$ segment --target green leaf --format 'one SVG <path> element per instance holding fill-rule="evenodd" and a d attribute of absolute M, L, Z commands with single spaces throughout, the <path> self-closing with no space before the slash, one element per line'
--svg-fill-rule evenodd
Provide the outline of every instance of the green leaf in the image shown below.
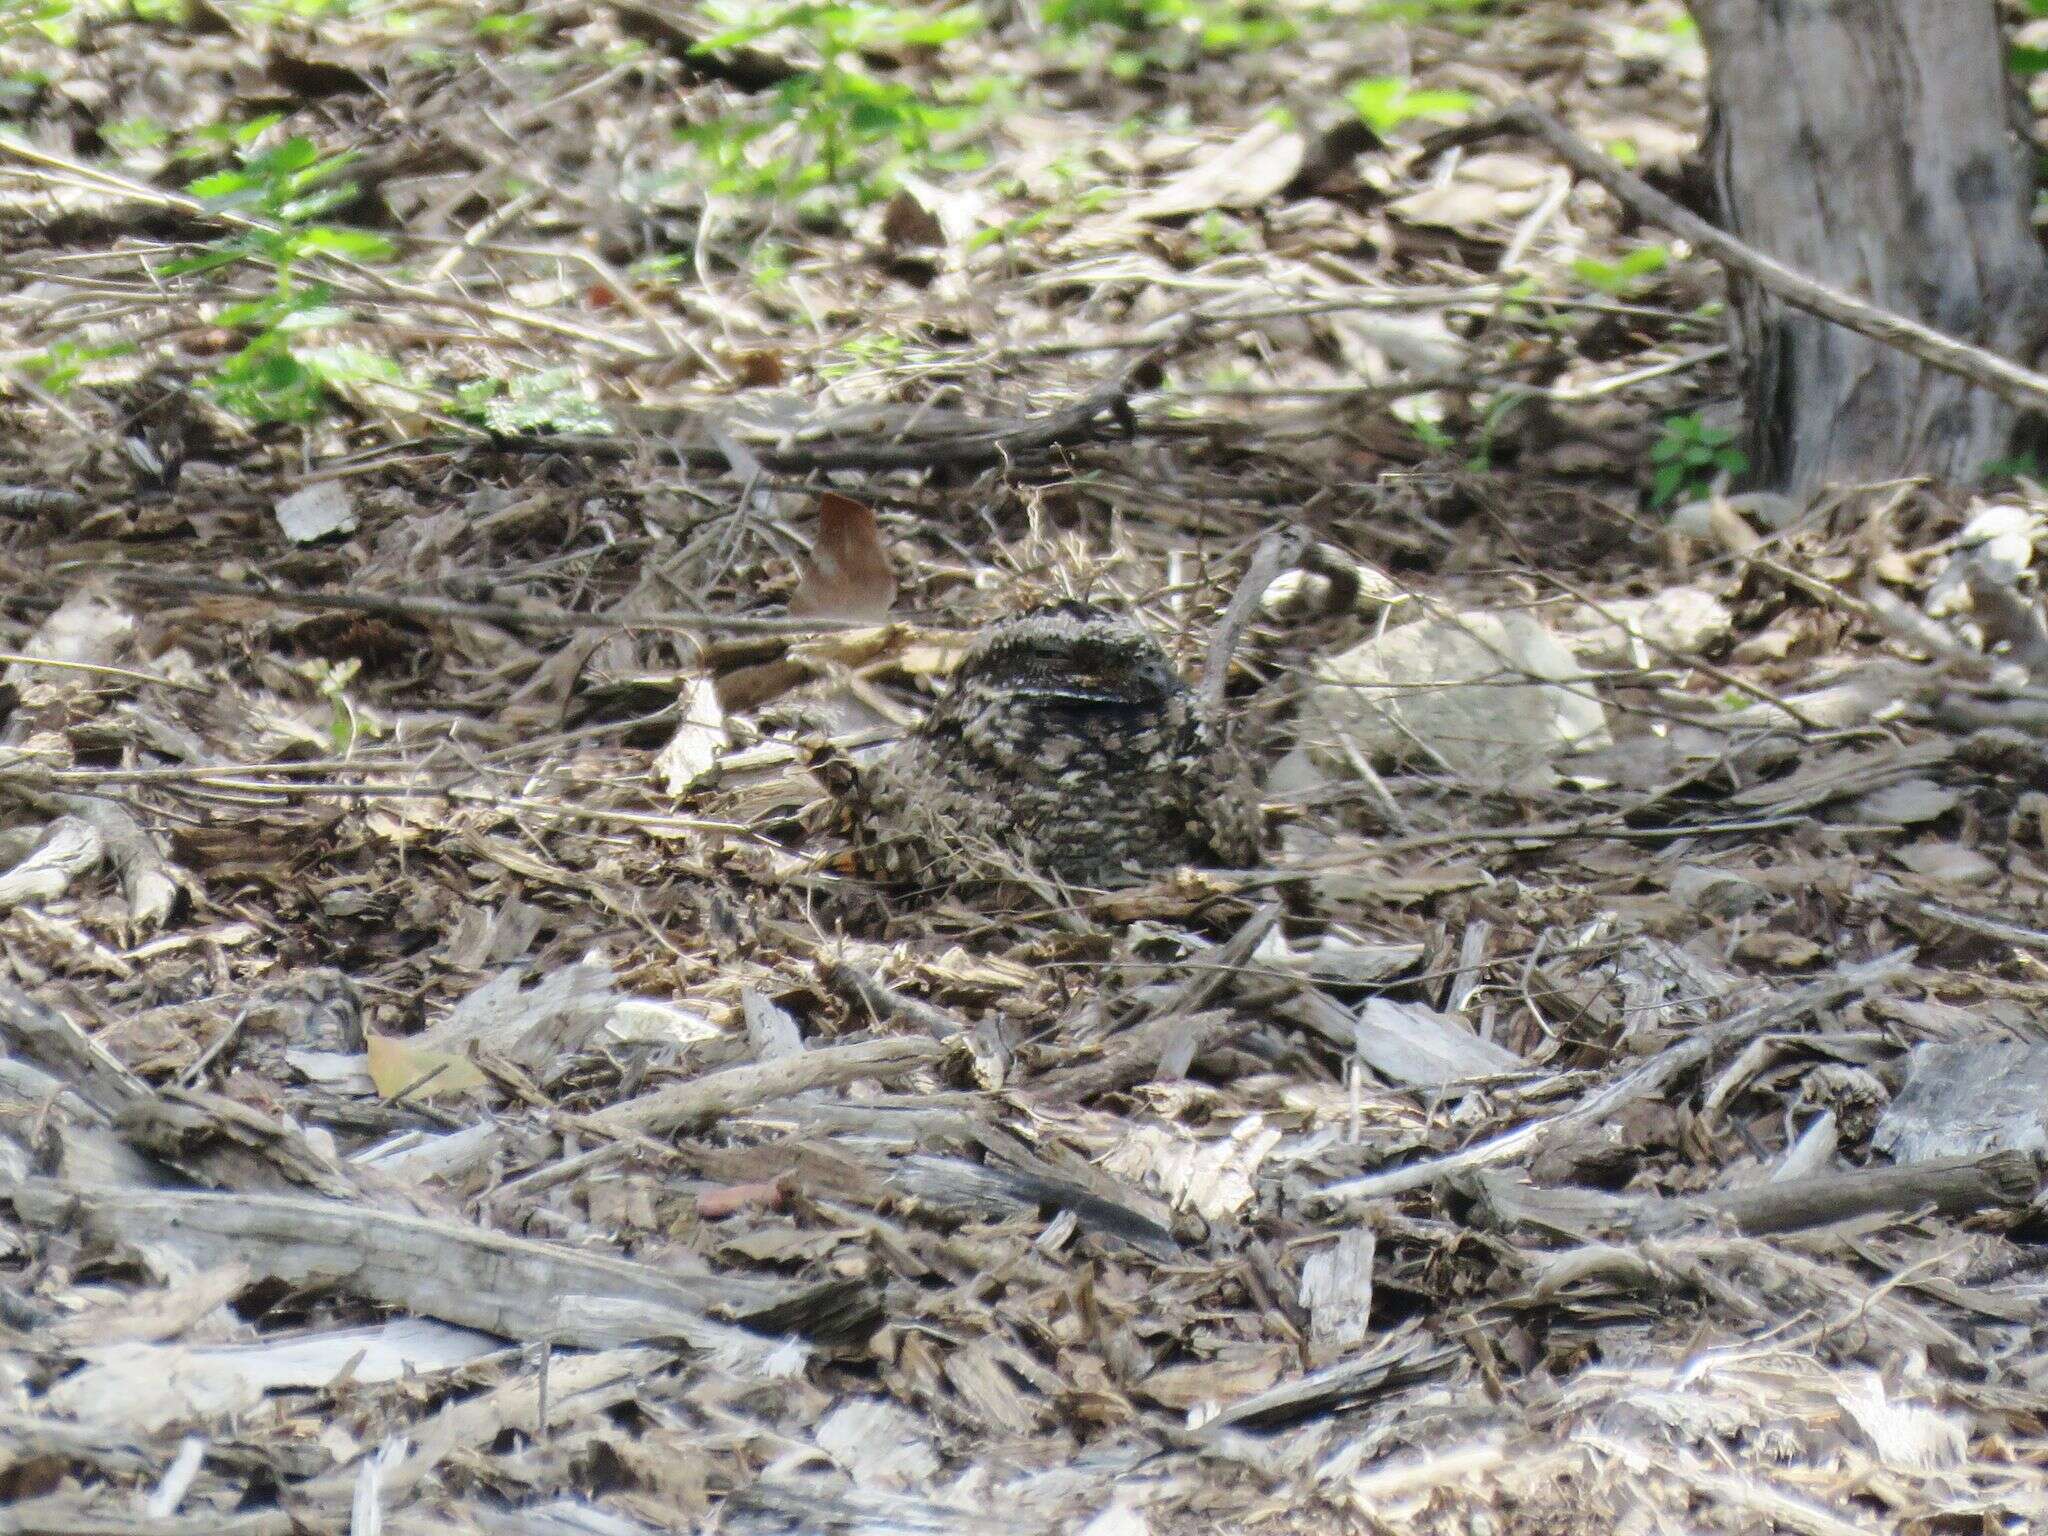
<path fill-rule="evenodd" d="M 1670 261 L 1670 249 L 1661 245 L 1646 245 L 1635 248 L 1613 263 L 1590 258 L 1581 258 L 1573 263 L 1572 270 L 1576 277 L 1602 292 L 1617 295 L 1629 293 L 1641 285 L 1644 280 L 1665 270 Z"/>
<path fill-rule="evenodd" d="M 896 34 L 897 41 L 905 46 L 934 48 L 974 33 L 983 26 L 983 17 L 974 7 L 963 7 L 902 27 Z"/>
<path fill-rule="evenodd" d="M 348 310 L 336 306 L 310 305 L 277 317 L 275 329 L 282 334 L 299 333 L 345 325 L 353 318 Z"/>
<path fill-rule="evenodd" d="M 299 238 L 303 249 L 324 252 L 362 261 L 388 261 L 395 255 L 396 248 L 388 238 L 367 231 L 326 226 L 314 226 L 302 232 Z"/>
<path fill-rule="evenodd" d="M 260 115 L 240 125 L 222 125 L 234 144 L 246 147 L 253 145 L 261 135 L 283 120 L 283 113 L 273 112 Z"/>
<path fill-rule="evenodd" d="M 209 250 L 190 257 L 173 258 L 157 269 L 159 275 L 165 277 L 177 277 L 216 270 L 244 259 L 252 253 L 247 249 L 236 246 Z"/>
<path fill-rule="evenodd" d="M 479 399 L 481 421 L 493 431 L 506 436 L 532 432 L 553 432 L 607 436 L 616 429 L 602 408 L 584 397 L 573 370 L 559 367 L 514 378 L 503 395 Z"/>
<path fill-rule="evenodd" d="M 359 185 L 351 180 L 334 186 L 320 189 L 306 196 L 283 201 L 275 209 L 278 218 L 293 223 L 302 222 L 351 203 L 356 199 L 360 191 Z"/>
<path fill-rule="evenodd" d="M 1478 105 L 1478 98 L 1466 92 L 1445 90 L 1412 90 L 1406 82 L 1396 77 L 1378 77 L 1361 80 L 1347 94 L 1347 99 L 1370 128 L 1382 138 L 1403 123 L 1416 119 L 1459 120 Z"/>
<path fill-rule="evenodd" d="M 326 384 L 347 384 L 363 382 L 398 383 L 403 381 L 403 372 L 394 359 L 353 343 L 336 345 L 308 349 L 298 354 L 303 363 Z"/>
<path fill-rule="evenodd" d="M 188 183 L 185 190 L 192 196 L 210 200 L 229 197 L 261 186 L 261 178 L 245 170 L 233 170 L 202 177 Z"/>
<path fill-rule="evenodd" d="M 314 165 L 320 159 L 317 147 L 308 137 L 294 136 L 283 141 L 251 162 L 250 169 L 266 176 L 285 175 Z"/>
<path fill-rule="evenodd" d="M 160 148 L 168 142 L 169 132 L 163 125 L 149 118 L 131 118 L 103 125 L 99 131 L 102 141 L 118 152 L 133 155 L 142 151 Z"/>
<path fill-rule="evenodd" d="M 2038 480 L 2042 477 L 2041 467 L 2035 455 L 2029 452 L 2011 456 L 1996 458 L 1986 461 L 1978 472 L 1980 479 L 1989 479 L 1997 477 L 2021 477 Z M 2042 0 L 2043 5 L 2048 5 L 2048 0 Z"/>

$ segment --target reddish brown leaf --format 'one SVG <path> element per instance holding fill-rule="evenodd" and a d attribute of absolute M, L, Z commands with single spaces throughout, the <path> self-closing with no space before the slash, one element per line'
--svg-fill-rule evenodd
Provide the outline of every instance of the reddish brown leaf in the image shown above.
<path fill-rule="evenodd" d="M 777 387 L 785 382 L 786 374 L 781 355 L 774 350 L 758 349 L 739 352 L 730 357 L 730 361 L 738 376 L 741 387 L 748 388 Z"/>
<path fill-rule="evenodd" d="M 945 241 L 944 229 L 935 216 L 907 191 L 898 191 L 885 207 L 881 229 L 883 239 L 892 250 L 942 246 Z"/>
<path fill-rule="evenodd" d="M 821 496 L 818 528 L 810 558 L 803 562 L 802 579 L 789 607 L 792 615 L 850 620 L 879 620 L 886 617 L 896 596 L 896 582 L 873 510 L 849 498 L 829 490 Z"/>
<path fill-rule="evenodd" d="M 786 1204 L 789 1191 L 786 1176 L 771 1180 L 739 1184 L 701 1193 L 696 1201 L 698 1217 L 708 1220 L 720 1219 L 750 1208 L 779 1210 Z"/>

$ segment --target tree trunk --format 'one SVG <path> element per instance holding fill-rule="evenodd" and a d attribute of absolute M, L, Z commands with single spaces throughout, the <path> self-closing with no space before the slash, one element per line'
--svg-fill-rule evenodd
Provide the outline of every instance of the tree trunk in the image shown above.
<path fill-rule="evenodd" d="M 1994 0 L 1692 0 L 1709 58 L 1709 155 L 1724 228 L 1799 270 L 1954 336 L 2031 364 L 2048 332 L 2048 264 L 2031 224 L 2034 150 L 2016 120 Z M 1915 475 L 1966 481 L 2016 449 L 2022 413 L 1989 393 L 1820 319 L 1793 310 L 1731 274 L 1731 309 L 1745 395 L 1751 461 L 1762 482 L 1803 495 L 1823 485 Z"/>

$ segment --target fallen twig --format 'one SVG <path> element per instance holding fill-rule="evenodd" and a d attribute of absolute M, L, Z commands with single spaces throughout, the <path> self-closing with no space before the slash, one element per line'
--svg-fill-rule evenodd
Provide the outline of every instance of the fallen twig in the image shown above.
<path fill-rule="evenodd" d="M 1835 1172 L 1658 1203 L 1637 1216 L 1638 1228 L 1710 1214 L 1729 1218 L 1740 1231 L 1755 1235 L 1797 1231 L 1878 1213 L 1903 1215 L 1929 1207 L 1945 1215 L 1963 1215 L 1996 1206 L 2022 1207 L 2033 1197 L 2037 1182 L 2029 1156 L 2009 1149 L 1976 1157 L 1948 1159 L 1896 1167 Z"/>
<path fill-rule="evenodd" d="M 1331 1184 L 1319 1193 L 1322 1199 L 1340 1202 L 1380 1198 L 1432 1186 L 1461 1172 L 1532 1155 L 1561 1135 L 1604 1121 L 1624 1106 L 1659 1093 L 1676 1078 L 1710 1060 L 1714 1054 L 1803 1019 L 1906 972 L 1914 952 L 1907 947 L 1861 965 L 1848 966 L 1786 995 L 1775 996 L 1678 1042 L 1567 1111 L 1438 1158 Z"/>
<path fill-rule="evenodd" d="M 864 1078 L 891 1080 L 936 1062 L 947 1053 L 944 1044 L 921 1037 L 890 1037 L 828 1047 L 772 1061 L 733 1067 L 622 1102 L 587 1117 L 592 1127 L 607 1132 L 637 1131 L 658 1134 L 699 1125 L 721 1116 L 744 1111 L 815 1088 L 836 1086 Z"/>
<path fill-rule="evenodd" d="M 1700 218 L 1586 141 L 1529 100 L 1515 102 L 1487 121 L 1448 130 L 1431 138 L 1430 150 L 1473 144 L 1504 135 L 1524 135 L 1540 140 L 1578 173 L 1594 181 L 1632 211 L 1674 232 L 1726 267 L 1738 271 L 1786 303 L 1906 353 L 1939 370 L 1980 385 L 2024 410 L 2048 411 L 2048 376 L 1812 279 Z"/>
<path fill-rule="evenodd" d="M 126 585 L 205 596 L 229 597 L 254 603 L 313 611 L 357 612 L 404 619 L 476 622 L 512 628 L 635 630 L 677 631 L 685 633 L 808 634 L 830 630 L 874 627 L 824 618 L 777 615 L 724 615 L 699 610 L 635 615 L 578 612 L 525 605 L 471 603 L 429 595 L 283 591 L 174 572 L 115 566 L 94 572 Z"/>

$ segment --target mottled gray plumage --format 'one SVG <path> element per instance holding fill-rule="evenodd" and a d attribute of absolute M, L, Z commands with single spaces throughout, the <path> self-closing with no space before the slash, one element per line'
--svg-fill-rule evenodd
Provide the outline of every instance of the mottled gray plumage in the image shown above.
<path fill-rule="evenodd" d="M 1156 641 L 1135 623 L 1088 604 L 1067 602 L 1036 609 L 990 626 L 964 656 L 950 688 L 916 729 L 881 759 L 861 768 L 847 807 L 860 864 L 883 878 L 929 885 L 1014 874 L 1020 862 L 1041 873 L 1086 884 L 1112 883 L 1178 864 L 1242 865 L 1258 853 L 1257 804 L 1249 774 Z"/>

